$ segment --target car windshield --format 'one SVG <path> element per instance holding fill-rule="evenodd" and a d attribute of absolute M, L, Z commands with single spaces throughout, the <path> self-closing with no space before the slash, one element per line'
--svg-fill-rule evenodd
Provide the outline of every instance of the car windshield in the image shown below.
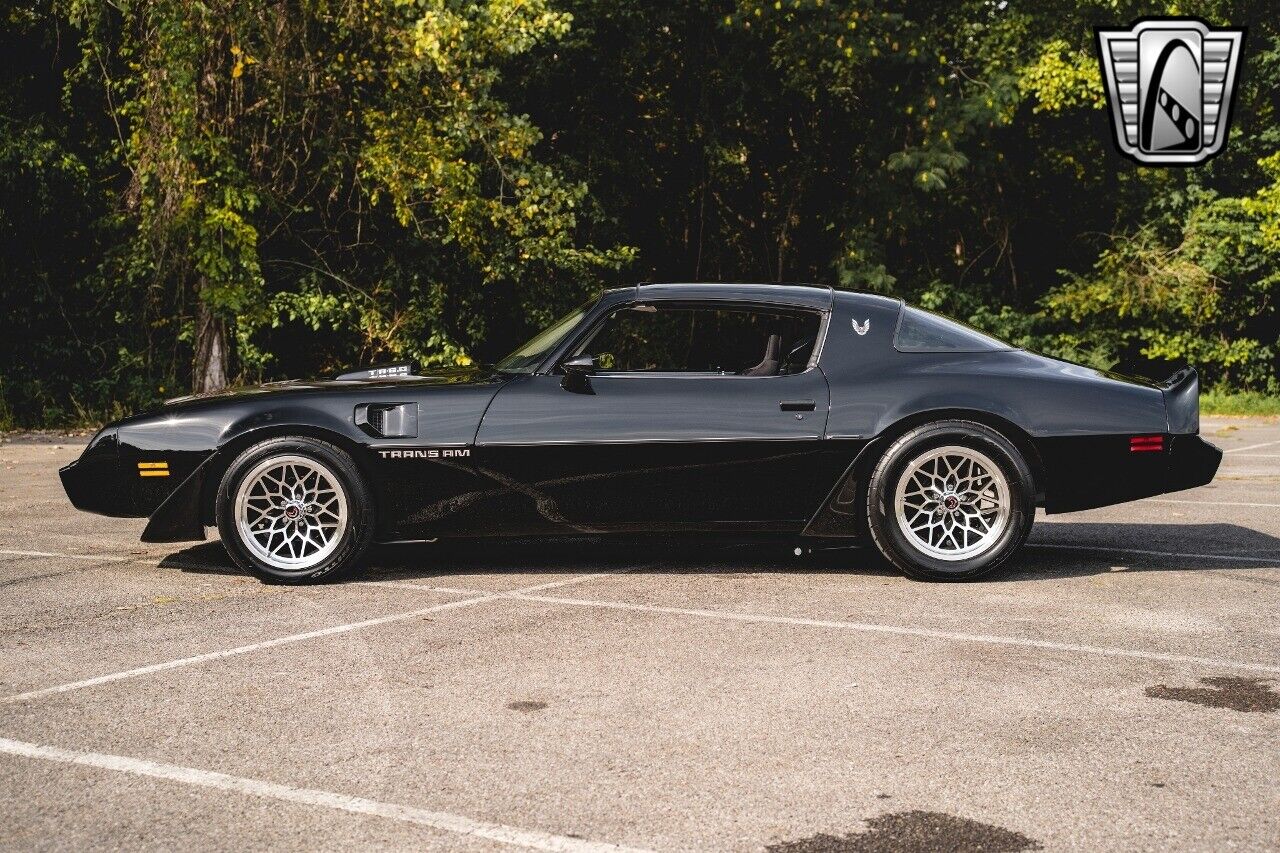
<path fill-rule="evenodd" d="M 518 373 L 531 374 L 546 357 L 580 322 L 588 310 L 595 302 L 593 298 L 562 317 L 519 348 L 497 363 L 496 370 L 506 373 Z"/>

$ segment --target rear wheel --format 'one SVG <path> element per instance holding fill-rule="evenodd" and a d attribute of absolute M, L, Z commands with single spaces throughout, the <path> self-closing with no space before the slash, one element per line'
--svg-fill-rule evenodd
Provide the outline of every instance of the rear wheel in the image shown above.
<path fill-rule="evenodd" d="M 920 426 L 895 441 L 879 461 L 870 479 L 867 506 L 868 524 L 879 551 L 905 574 L 921 580 L 957 580 L 977 577 L 998 568 L 1022 546 L 1034 520 L 1034 488 L 1030 470 L 1015 446 L 1001 434 L 981 424 L 965 421 L 943 421 Z"/>
<path fill-rule="evenodd" d="M 368 545 L 374 525 L 371 495 L 354 463 L 345 452 L 326 442 L 301 437 L 271 439 L 248 448 L 233 461 L 220 483 L 216 505 L 217 525 L 226 549 L 237 564 L 268 582 L 304 583 L 333 578 L 351 569 Z"/>

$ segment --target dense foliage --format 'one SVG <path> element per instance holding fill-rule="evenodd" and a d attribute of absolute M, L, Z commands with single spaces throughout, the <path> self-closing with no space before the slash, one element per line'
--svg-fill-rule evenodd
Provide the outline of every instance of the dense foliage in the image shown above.
<path fill-rule="evenodd" d="M 901 295 L 1041 350 L 1104 367 L 1160 375 L 1190 361 L 1212 385 L 1276 393 L 1280 284 L 1280 46 L 1272 3 L 1206 2 L 1155 7 L 1124 2 L 811 0 L 640 2 L 632 0 L 60 0 L 9 4 L 0 38 L 12 69 L 0 83 L 0 257 L 6 333 L 0 337 L 0 425 L 97 420 L 196 387 L 318 373 L 344 365 L 410 356 L 428 364 L 491 360 L 601 285 L 639 280 L 810 280 Z M 1206 166 L 1182 169 L 1139 168 L 1113 151 L 1091 30 L 1159 12 L 1200 15 L 1213 24 L 1249 25 L 1229 147 Z"/>

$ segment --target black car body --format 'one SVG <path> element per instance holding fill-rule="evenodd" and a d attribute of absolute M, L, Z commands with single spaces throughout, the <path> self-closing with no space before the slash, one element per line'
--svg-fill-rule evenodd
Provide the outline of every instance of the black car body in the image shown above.
<path fill-rule="evenodd" d="M 921 425 L 944 422 L 974 423 L 1007 439 L 1027 466 L 1035 504 L 1052 513 L 1091 508 L 1201 485 L 1212 480 L 1222 454 L 1198 436 L 1198 379 L 1188 367 L 1160 385 L 1124 378 L 1022 350 L 891 298 L 808 286 L 672 284 L 611 289 L 573 316 L 549 349 L 532 353 L 518 371 L 463 367 L 417 376 L 406 366 L 367 370 L 326 381 L 291 381 L 172 401 L 160 410 L 109 424 L 61 474 L 67 494 L 79 509 L 115 516 L 149 518 L 144 542 L 199 540 L 216 521 L 217 488 L 237 455 L 270 437 L 309 437 L 329 443 L 349 455 L 374 501 L 374 542 L 445 537 L 639 531 L 745 531 L 848 538 L 866 537 L 867 484 L 876 464 L 894 441 Z M 656 370 L 653 363 L 614 366 L 581 352 L 606 323 L 650 321 L 622 311 L 699 318 L 730 316 L 750 341 L 753 323 L 781 331 L 763 338 L 761 365 L 734 369 Z M 775 338 L 797 347 L 784 357 Z"/>

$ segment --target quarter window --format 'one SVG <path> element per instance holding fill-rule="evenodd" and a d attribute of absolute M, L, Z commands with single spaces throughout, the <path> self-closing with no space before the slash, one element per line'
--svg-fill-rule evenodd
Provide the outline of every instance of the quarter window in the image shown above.
<path fill-rule="evenodd" d="M 894 341 L 895 348 L 901 352 L 973 352 L 1014 350 L 1013 346 L 967 325 L 943 316 L 909 306 L 904 305 Z"/>
<path fill-rule="evenodd" d="M 814 312 L 732 307 L 633 305 L 614 311 L 573 354 L 594 356 L 601 373 L 693 373 L 714 375 L 771 376 L 795 374 L 806 370 L 820 331 L 820 315 Z"/>

